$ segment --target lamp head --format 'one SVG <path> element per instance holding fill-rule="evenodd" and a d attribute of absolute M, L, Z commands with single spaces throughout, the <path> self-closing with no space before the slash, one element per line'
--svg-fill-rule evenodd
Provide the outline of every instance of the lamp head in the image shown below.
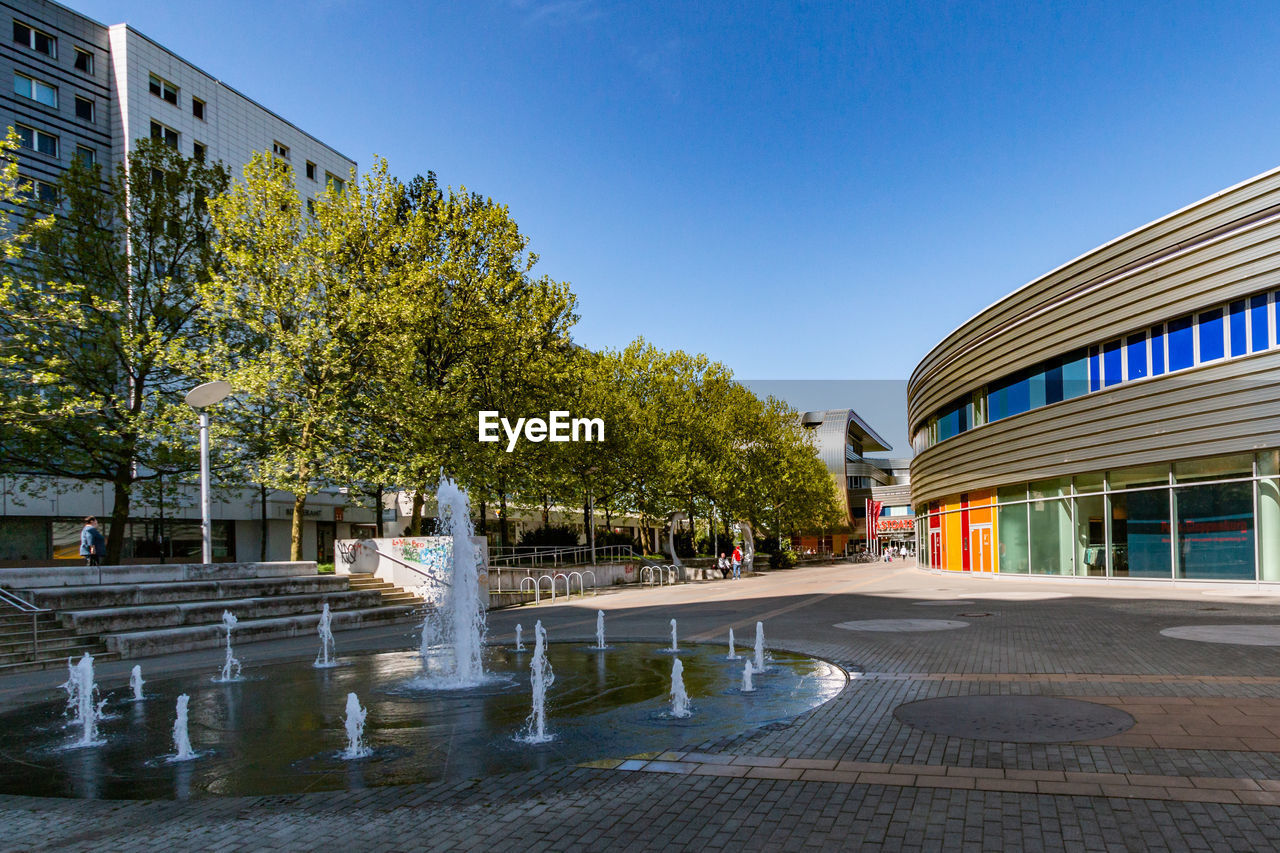
<path fill-rule="evenodd" d="M 184 400 L 189 406 L 199 409 L 218 403 L 232 393 L 231 385 L 227 382 L 222 380 L 216 380 L 201 384 L 189 391 L 185 396 Z"/>

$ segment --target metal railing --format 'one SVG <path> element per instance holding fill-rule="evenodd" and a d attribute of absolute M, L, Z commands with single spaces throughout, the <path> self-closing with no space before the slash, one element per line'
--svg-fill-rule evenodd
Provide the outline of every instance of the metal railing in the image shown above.
<path fill-rule="evenodd" d="M 515 567 L 522 565 L 535 566 L 551 565 L 555 567 L 592 562 L 593 551 L 596 560 L 642 559 L 630 545 L 597 546 L 593 549 L 589 544 L 585 546 L 514 546 L 491 548 L 489 552 L 489 559 L 491 564 L 500 562 Z"/>
<path fill-rule="evenodd" d="M 641 583 L 645 585 L 653 585 L 674 584 L 679 581 L 679 574 L 677 568 L 672 565 L 647 565 L 641 569 Z"/>
<path fill-rule="evenodd" d="M 551 596 L 551 601 L 555 601 L 557 594 L 557 582 L 563 579 L 565 586 L 565 598 L 572 598 L 572 580 L 576 577 L 579 583 L 579 591 L 580 597 L 585 597 L 585 576 L 589 574 L 592 578 L 593 595 L 598 595 L 597 581 L 594 572 L 587 570 L 564 573 L 544 574 L 536 576 L 531 575 L 520 579 L 519 593 L 533 592 L 535 599 L 535 605 L 540 604 L 541 594 L 541 585 L 543 581 L 547 581 Z"/>
<path fill-rule="evenodd" d="M 38 621 L 41 614 L 54 612 L 49 609 L 39 607 L 5 590 L 0 587 L 0 600 L 3 604 L 11 606 L 21 612 L 30 614 L 32 618 L 32 637 L 33 651 L 38 651 L 39 647 Z"/>

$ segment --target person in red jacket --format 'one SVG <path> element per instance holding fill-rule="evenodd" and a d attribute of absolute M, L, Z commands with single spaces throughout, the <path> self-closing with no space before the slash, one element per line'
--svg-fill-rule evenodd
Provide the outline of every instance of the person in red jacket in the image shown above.
<path fill-rule="evenodd" d="M 733 579 L 740 579 L 740 569 L 742 561 L 742 553 L 739 547 L 735 546 L 732 555 L 732 567 Z"/>

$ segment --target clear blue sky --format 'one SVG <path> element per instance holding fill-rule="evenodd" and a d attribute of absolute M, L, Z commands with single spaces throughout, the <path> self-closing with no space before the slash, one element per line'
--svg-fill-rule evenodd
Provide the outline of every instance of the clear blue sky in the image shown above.
<path fill-rule="evenodd" d="M 620 346 L 640 332 L 662 347 L 704 351 L 747 379 L 902 379 L 942 336 L 986 305 L 1068 259 L 1205 195 L 1280 164 L 1280 17 L 1265 3 L 823 3 L 470 0 L 466 2 L 148 2 L 72 0 L 71 6 L 107 24 L 125 21 L 367 165 L 376 152 L 403 178 L 425 170 L 507 203 L 542 258 L 541 271 L 572 284 L 582 303 L 578 340 L 591 347 Z"/>

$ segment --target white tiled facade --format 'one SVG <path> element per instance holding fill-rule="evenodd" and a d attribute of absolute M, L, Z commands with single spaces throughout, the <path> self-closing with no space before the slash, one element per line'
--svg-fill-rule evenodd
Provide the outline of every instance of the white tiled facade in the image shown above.
<path fill-rule="evenodd" d="M 139 139 L 150 137 L 152 120 L 178 132 L 178 151 L 190 158 L 197 142 L 205 146 L 208 160 L 224 162 L 236 179 L 255 151 L 272 151 L 275 142 L 287 146 L 299 191 L 311 196 L 324 190 L 327 173 L 347 181 L 357 163 L 124 23 L 107 27 L 49 0 L 8 0 L 0 3 L 0 120 L 4 127 L 21 124 L 58 138 L 57 155 L 24 149 L 19 154 L 23 176 L 53 183 L 82 147 L 88 149 L 109 174 Z M 57 88 L 56 107 L 15 94 L 15 73 Z M 23 25 L 52 38 L 56 48 L 48 54 L 16 41 L 14 24 Z M 178 87 L 176 105 L 150 92 L 149 84 L 152 73 Z M 77 115 L 76 98 L 92 101 L 93 119 Z M 77 49 L 91 55 L 92 70 L 76 68 Z M 193 115 L 193 97 L 206 103 L 203 120 Z M 307 161 L 315 164 L 315 179 L 307 178 Z"/>
<path fill-rule="evenodd" d="M 24 148 L 19 151 L 19 169 L 24 178 L 52 185 L 80 150 L 87 150 L 109 175 L 140 139 L 150 137 L 153 120 L 177 132 L 178 151 L 190 158 L 196 142 L 206 146 L 206 160 L 225 163 L 235 180 L 255 151 L 272 152 L 274 143 L 286 146 L 299 191 L 306 197 L 324 191 L 327 173 L 348 181 L 357 163 L 288 121 L 124 24 L 106 27 L 50 0 L 0 0 L 0 128 L 21 125 L 44 138 L 56 138 L 57 153 Z M 0 475 L 0 565 L 45 564 L 60 553 L 60 540 L 85 514 L 108 515 L 112 501 L 110 484 L 36 483 Z M 354 525 L 373 525 L 373 509 L 353 506 L 334 489 L 308 500 L 303 533 L 303 559 L 332 559 L 332 540 L 355 536 Z M 255 489 L 214 492 L 215 541 L 220 531 L 230 553 L 216 555 L 223 559 L 257 559 L 264 532 L 261 497 Z M 188 537 L 200 514 L 192 487 L 171 488 L 161 507 L 135 492 L 130 524 L 153 527 L 160 516 L 166 519 L 166 535 L 175 539 L 173 528 L 184 521 Z M 267 559 L 288 558 L 292 495 L 267 492 Z M 56 104 L 43 103 L 15 92 L 15 74 L 56 88 Z M 176 105 L 150 92 L 152 73 L 177 86 Z M 44 51 L 17 39 L 21 28 L 40 32 Z M 92 102 L 92 119 L 77 113 L 77 98 Z M 206 103 L 203 120 L 193 115 L 193 97 Z M 77 50 L 91 57 L 91 67 L 76 67 Z M 307 161 L 315 164 L 315 179 L 307 178 Z"/>

